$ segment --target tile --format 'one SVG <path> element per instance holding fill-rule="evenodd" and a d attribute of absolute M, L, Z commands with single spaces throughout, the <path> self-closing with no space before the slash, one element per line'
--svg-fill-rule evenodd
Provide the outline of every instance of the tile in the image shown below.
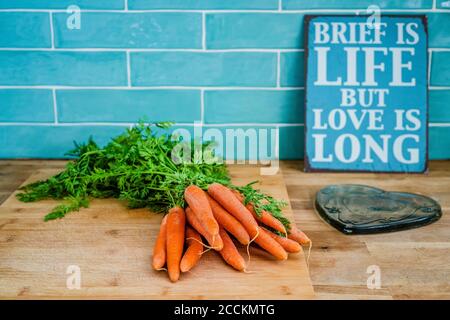
<path fill-rule="evenodd" d="M 0 122 L 54 122 L 53 99 L 52 90 L 43 89 L 0 89 Z"/>
<path fill-rule="evenodd" d="M 304 126 L 294 126 L 290 127 L 280 127 L 280 140 L 279 144 L 280 156 L 281 159 L 289 160 L 294 159 L 303 159 L 304 151 Z"/>
<path fill-rule="evenodd" d="M 56 85 L 79 86 L 101 86 L 124 85 L 127 83 L 126 65 L 126 56 L 124 52 L 63 52 L 41 51 L 0 51 L 0 85 Z"/>
<path fill-rule="evenodd" d="M 317 0 L 312 1 L 308 0 L 283 0 L 282 9 L 287 10 L 319 9 L 365 9 L 371 5 L 376 5 L 383 9 L 431 9 L 433 4 L 433 0 L 416 0 L 412 1 L 396 0 L 386 0 L 375 2 L 371 0 Z"/>
<path fill-rule="evenodd" d="M 247 48 L 302 48 L 303 44 L 303 14 L 255 13 L 219 13 L 215 14 L 206 14 L 206 47 L 210 49 Z"/>
<path fill-rule="evenodd" d="M 200 90 L 57 90 L 57 99 L 59 122 L 128 122 L 135 123 L 139 120 L 144 118 L 151 122 L 165 121 L 178 122 L 184 123 L 189 122 L 200 121 L 201 117 L 200 112 Z"/>
<path fill-rule="evenodd" d="M 450 26 L 450 12 L 448 13 L 431 13 L 427 14 L 428 22 L 428 35 L 429 33 L 428 46 L 431 47 L 446 48 L 450 48 L 450 32 L 449 34 Z"/>
<path fill-rule="evenodd" d="M 126 130 L 127 126 L 92 126 L 89 125 L 85 126 L 0 126 L 0 144 L 9 147 L 0 149 L 0 158 L 67 158 L 66 153 L 74 148 L 74 141 L 79 143 L 88 141 L 90 135 L 101 146 L 105 145 L 112 138 L 120 134 Z M 183 128 L 175 125 L 171 130 Z M 187 132 L 192 131 L 188 127 Z M 161 132 L 157 128 L 156 133 Z"/>
<path fill-rule="evenodd" d="M 0 0 L 0 8 L 7 9 L 65 9 L 71 5 L 76 5 L 80 7 L 80 9 L 124 9 L 124 0 Z"/>
<path fill-rule="evenodd" d="M 450 90 L 430 90 L 428 94 L 429 106 L 429 121 L 430 123 L 434 122 L 441 123 L 447 122 L 450 123 Z"/>
<path fill-rule="evenodd" d="M 429 127 L 429 159 L 432 160 L 446 159 L 450 159 L 450 126 L 445 127 Z"/>
<path fill-rule="evenodd" d="M 205 91 L 205 123 L 285 123 L 303 123 L 304 117 L 304 90 L 219 90 L 217 91 Z"/>
<path fill-rule="evenodd" d="M 191 10 L 206 9 L 214 10 L 227 9 L 256 9 L 260 10 L 269 9 L 278 9 L 278 0 L 225 0 L 227 1 L 219 0 L 128 0 L 128 5 L 129 9 L 137 10 L 140 9 L 187 9 Z"/>
<path fill-rule="evenodd" d="M 281 53 L 280 60 L 280 85 L 283 87 L 303 87 L 305 84 L 305 79 L 306 77 L 304 65 L 304 52 L 287 52 L 285 53 Z"/>
<path fill-rule="evenodd" d="M 172 48 L 201 48 L 202 30 L 202 17 L 200 13 L 163 13 L 159 12 L 145 13 L 106 13 L 91 12 L 87 13 L 82 13 L 81 24 L 81 29 L 67 29 L 66 22 L 68 15 L 65 13 L 54 13 L 55 46 L 59 48 Z"/>
<path fill-rule="evenodd" d="M 432 52 L 431 79 L 430 84 L 433 86 L 450 86 L 450 51 L 446 52 Z"/>
<path fill-rule="evenodd" d="M 51 47 L 51 40 L 50 21 L 49 14 L 45 12 L 0 12 L 0 47 L 23 48 L 47 48 Z"/>
<path fill-rule="evenodd" d="M 234 86 L 260 86 L 265 87 L 276 85 L 276 53 L 244 52 L 218 53 L 214 52 L 200 53 L 186 52 L 139 52 L 135 53 L 131 53 L 131 73 L 132 85 L 137 86 Z"/>

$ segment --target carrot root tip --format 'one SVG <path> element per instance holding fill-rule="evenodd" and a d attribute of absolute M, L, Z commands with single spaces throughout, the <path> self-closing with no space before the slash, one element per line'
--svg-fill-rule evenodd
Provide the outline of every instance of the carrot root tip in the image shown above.
<path fill-rule="evenodd" d="M 194 238 L 186 238 L 186 240 L 193 240 L 201 244 L 209 250 L 205 250 L 202 254 L 208 252 L 206 251 L 215 250 L 218 248 L 211 246 L 207 245 L 201 241 L 198 240 Z"/>
<path fill-rule="evenodd" d="M 161 268 L 156 268 L 155 271 L 168 271 L 168 269 L 163 267 Z"/>
<path fill-rule="evenodd" d="M 250 266 L 251 259 L 250 250 L 249 251 L 250 245 L 251 243 L 256 240 L 256 239 L 259 235 L 260 232 L 258 228 L 256 234 L 250 241 L 247 245 L 246 248 L 246 250 L 248 258 L 247 262 L 247 266 Z"/>
<path fill-rule="evenodd" d="M 246 248 L 247 256 L 248 256 L 247 265 L 249 266 L 251 261 L 251 257 L 249 247 L 250 249 L 250 244 L 251 243 L 247 244 Z"/>
<path fill-rule="evenodd" d="M 212 250 L 216 250 L 215 249 L 211 247 L 209 248 L 208 248 L 201 253 L 202 255 Z"/>
<path fill-rule="evenodd" d="M 310 241 L 309 244 L 308 252 L 306 260 L 307 266 L 309 269 L 309 261 L 312 248 L 312 241 Z"/>

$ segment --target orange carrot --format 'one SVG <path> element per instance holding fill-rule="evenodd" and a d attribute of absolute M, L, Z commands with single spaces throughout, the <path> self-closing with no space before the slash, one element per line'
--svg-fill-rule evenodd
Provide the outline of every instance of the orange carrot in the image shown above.
<path fill-rule="evenodd" d="M 221 205 L 241 223 L 247 231 L 252 239 L 257 236 L 258 232 L 258 225 L 256 221 L 248 210 L 236 197 L 230 189 L 218 183 L 213 183 L 208 187 L 208 191 L 209 195 Z"/>
<path fill-rule="evenodd" d="M 185 237 L 185 214 L 184 210 L 180 207 L 175 207 L 170 209 L 168 214 L 167 221 L 166 232 L 167 234 L 166 238 L 167 256 L 167 266 L 169 277 L 172 282 L 176 282 L 179 278 L 180 274 L 180 262 L 182 257 L 184 245 Z"/>
<path fill-rule="evenodd" d="M 261 228 L 260 228 L 258 237 L 256 237 L 255 242 L 262 248 L 279 260 L 286 260 L 288 256 L 287 252 L 285 251 L 283 247 L 268 234 L 268 232 Z"/>
<path fill-rule="evenodd" d="M 186 216 L 188 221 L 191 226 L 205 238 L 211 247 L 215 250 L 220 251 L 223 247 L 223 242 L 219 234 L 214 237 L 206 231 L 206 230 L 203 226 L 199 221 L 189 206 L 186 209 Z"/>
<path fill-rule="evenodd" d="M 166 237 L 167 215 L 165 215 L 162 220 L 161 223 L 159 233 L 154 246 L 153 254 L 152 265 L 155 270 L 160 270 L 166 263 Z"/>
<path fill-rule="evenodd" d="M 244 203 L 244 197 L 239 191 L 234 189 L 230 189 L 232 192 L 241 203 Z"/>
<path fill-rule="evenodd" d="M 233 242 L 225 230 L 221 226 L 219 233 L 222 239 L 223 239 L 224 245 L 223 249 L 219 252 L 225 261 L 235 269 L 240 271 L 244 271 L 246 267 L 245 259 L 241 256 Z"/>
<path fill-rule="evenodd" d="M 254 209 L 253 205 L 249 203 L 246 207 L 252 214 L 256 220 L 263 224 L 272 228 L 277 231 L 282 232 L 280 233 L 286 234 L 287 232 L 284 226 L 281 222 L 281 221 L 276 218 L 271 214 L 268 212 L 264 210 L 261 211 L 261 216 L 258 216 Z"/>
<path fill-rule="evenodd" d="M 289 253 L 297 253 L 301 251 L 301 246 L 296 241 L 280 236 L 269 231 L 270 230 L 263 229 L 263 232 L 265 232 L 283 247 L 283 249 Z"/>
<path fill-rule="evenodd" d="M 309 245 L 311 244 L 311 240 L 307 237 L 307 235 L 296 227 L 295 223 L 291 222 L 291 228 L 288 235 L 288 238 L 297 242 L 301 245 Z"/>
<path fill-rule="evenodd" d="M 186 227 L 186 240 L 188 247 L 181 261 L 180 265 L 180 269 L 182 272 L 186 272 L 192 269 L 196 265 L 200 258 L 203 252 L 203 247 L 201 238 L 199 233 L 190 227 Z"/>
<path fill-rule="evenodd" d="M 240 222 L 233 216 L 226 211 L 218 202 L 213 199 L 207 194 L 207 197 L 214 215 L 217 221 L 222 227 L 236 238 L 241 244 L 246 245 L 250 242 L 250 238 L 247 232 Z"/>
<path fill-rule="evenodd" d="M 206 231 L 214 237 L 219 234 L 219 226 L 213 215 L 209 202 L 204 191 L 196 185 L 191 185 L 186 188 L 184 194 L 185 198 L 191 209 L 205 229 Z"/>
<path fill-rule="evenodd" d="M 271 214 L 268 212 L 264 210 L 261 211 L 261 216 L 258 216 L 255 211 L 253 205 L 249 203 L 246 207 L 252 214 L 255 219 L 261 223 L 274 229 L 284 234 L 286 234 L 287 233 L 285 228 L 283 224 Z M 242 203 L 244 203 L 244 197 L 239 191 L 231 189 L 231 190 L 237 199 Z"/>

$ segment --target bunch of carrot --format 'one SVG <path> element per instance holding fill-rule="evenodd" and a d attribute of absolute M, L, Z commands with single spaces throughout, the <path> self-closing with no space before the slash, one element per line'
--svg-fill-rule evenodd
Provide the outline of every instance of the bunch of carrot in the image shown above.
<path fill-rule="evenodd" d="M 180 207 L 172 208 L 162 221 L 159 233 L 154 247 L 153 258 L 153 269 L 158 270 L 167 269 L 170 280 L 174 282 L 179 279 L 181 272 L 186 272 L 192 269 L 198 262 L 204 252 L 204 247 L 215 250 L 220 254 L 226 263 L 240 271 L 246 271 L 246 262 L 237 249 L 235 244 L 230 235 L 234 237 L 240 244 L 248 246 L 253 242 L 279 260 L 286 260 L 289 253 L 296 253 L 301 250 L 301 246 L 310 244 L 308 237 L 291 223 L 290 231 L 286 230 L 285 226 L 269 212 L 263 211 L 257 214 L 251 204 L 244 205 L 243 196 L 238 192 L 218 183 L 214 183 L 208 186 L 207 192 L 194 185 L 187 187 L 183 193 L 188 206 L 184 209 Z"/>

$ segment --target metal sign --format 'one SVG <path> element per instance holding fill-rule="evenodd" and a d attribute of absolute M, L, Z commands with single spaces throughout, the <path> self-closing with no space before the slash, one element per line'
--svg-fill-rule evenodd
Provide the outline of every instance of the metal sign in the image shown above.
<path fill-rule="evenodd" d="M 306 112 L 305 121 L 305 171 L 361 171 L 384 172 L 424 172 L 427 168 L 427 47 L 426 18 L 422 16 L 381 16 L 378 20 L 365 16 L 306 16 L 306 65 L 307 73 L 305 103 Z"/>

